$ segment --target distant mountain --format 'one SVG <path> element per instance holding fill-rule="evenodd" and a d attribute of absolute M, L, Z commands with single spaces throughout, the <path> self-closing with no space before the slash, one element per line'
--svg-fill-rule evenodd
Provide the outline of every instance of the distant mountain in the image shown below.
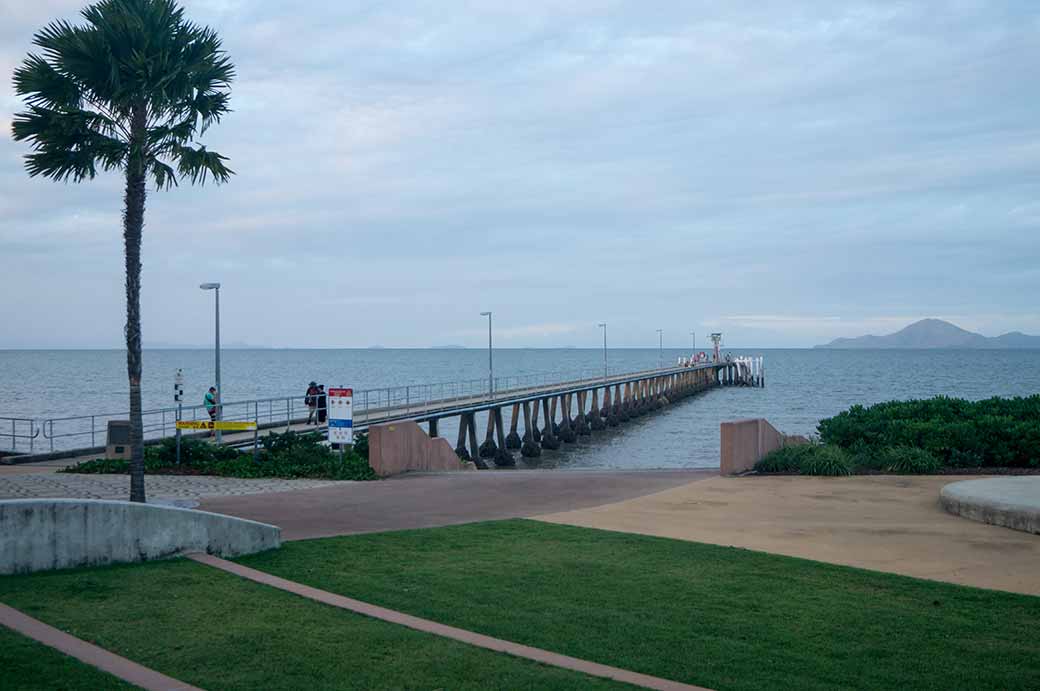
<path fill-rule="evenodd" d="M 987 337 L 961 328 L 951 323 L 937 319 L 923 319 L 910 325 L 895 333 L 883 336 L 868 335 L 855 338 L 838 338 L 825 345 L 814 346 L 818 348 L 837 349 L 879 349 L 892 348 L 915 349 L 1021 349 L 1040 348 L 1040 336 L 1032 336 L 1017 332 L 1012 332 L 995 337 Z"/>

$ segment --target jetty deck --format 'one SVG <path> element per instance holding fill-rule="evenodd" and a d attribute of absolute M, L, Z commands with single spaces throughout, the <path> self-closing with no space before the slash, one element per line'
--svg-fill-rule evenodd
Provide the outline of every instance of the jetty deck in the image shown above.
<path fill-rule="evenodd" d="M 572 436 L 611 426 L 687 394 L 715 386 L 763 386 L 762 363 L 744 360 L 700 363 L 632 372 L 551 380 L 545 375 L 497 379 L 493 391 L 488 379 L 354 391 L 353 426 L 357 433 L 373 425 L 409 420 L 427 424 L 431 436 L 437 436 L 439 420 L 459 417 L 459 440 L 456 448 L 462 458 L 479 459 L 481 454 L 475 439 L 475 414 L 487 413 L 487 439 L 497 447 L 501 461 L 506 448 L 523 450 L 525 439 L 544 448 L 558 448 L 558 441 L 573 441 Z M 125 412 L 38 420 L 0 417 L 0 444 L 6 439 L 16 453 L 0 458 L 0 463 L 33 463 L 48 459 L 93 456 L 104 452 L 105 431 L 109 420 L 128 419 Z M 236 446 L 254 445 L 267 434 L 289 431 L 316 431 L 327 435 L 327 424 L 307 424 L 307 409 L 300 395 L 222 403 L 222 420 L 255 423 L 256 431 L 222 432 L 221 443 Z M 156 443 L 175 434 L 177 420 L 209 420 L 204 406 L 184 406 L 144 412 L 145 443 Z M 206 437 L 210 432 L 183 432 L 184 437 Z M 518 433 L 522 413 L 525 424 L 523 437 Z M 533 445 L 528 444 L 524 455 L 536 454 Z M 507 423 L 510 430 L 508 441 L 502 429 Z M 503 408 L 512 411 L 507 421 Z M 538 418 L 552 423 L 539 425 Z"/>

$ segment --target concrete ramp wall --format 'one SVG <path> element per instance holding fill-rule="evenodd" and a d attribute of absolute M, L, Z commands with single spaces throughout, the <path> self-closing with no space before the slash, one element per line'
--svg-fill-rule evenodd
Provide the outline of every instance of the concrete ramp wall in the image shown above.
<path fill-rule="evenodd" d="M 204 552 L 225 557 L 233 557 L 279 547 L 281 529 L 275 526 L 217 514 L 178 508 L 117 501 L 62 499 L 0 500 L 0 574 L 24 573 L 47 570 L 160 559 L 192 552 Z"/>
<path fill-rule="evenodd" d="M 783 446 L 808 443 L 804 437 L 783 435 L 765 419 L 747 419 L 721 423 L 720 428 L 721 439 L 720 450 L 720 471 L 722 475 L 734 475 L 751 470 L 756 462 L 769 453 Z"/>
<path fill-rule="evenodd" d="M 473 468 L 472 464 L 464 464 L 458 457 L 448 441 L 442 438 L 431 438 L 416 422 L 407 421 L 396 423 L 372 426 L 369 430 L 369 463 L 377 475 L 386 477 L 412 471 L 458 471 Z"/>

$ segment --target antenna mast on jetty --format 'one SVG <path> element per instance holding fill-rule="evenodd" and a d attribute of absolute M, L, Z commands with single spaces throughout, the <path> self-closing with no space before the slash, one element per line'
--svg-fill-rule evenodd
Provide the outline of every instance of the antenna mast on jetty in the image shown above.
<path fill-rule="evenodd" d="M 722 332 L 710 333 L 710 338 L 713 343 L 713 362 L 721 362 L 721 355 L 720 348 L 721 350 Z"/>

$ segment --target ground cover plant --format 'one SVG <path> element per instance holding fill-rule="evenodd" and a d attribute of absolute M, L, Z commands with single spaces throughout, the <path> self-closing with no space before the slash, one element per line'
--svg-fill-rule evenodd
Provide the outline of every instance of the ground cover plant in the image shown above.
<path fill-rule="evenodd" d="M 247 478 L 301 478 L 343 480 L 368 480 L 377 478 L 367 461 L 367 438 L 361 437 L 353 449 L 344 452 L 342 460 L 339 453 L 324 444 L 322 436 L 316 432 L 300 433 L 290 431 L 285 433 L 273 433 L 260 438 L 261 448 L 255 460 L 251 450 L 245 452 L 197 439 L 184 438 L 181 442 L 181 460 L 177 462 L 175 439 L 166 439 L 160 444 L 146 448 L 144 460 L 146 472 L 152 474 L 184 474 Z M 130 470 L 128 462 L 120 459 L 95 459 L 66 468 L 61 472 L 95 474 L 126 473 Z"/>
<path fill-rule="evenodd" d="M 968 469 L 998 469 L 1040 470 L 1040 394 L 1030 397 L 996 398 L 974 401 L 944 397 L 921 400 L 896 401 L 867 406 L 855 406 L 819 423 L 817 444 L 781 449 L 766 456 L 755 467 L 756 471 L 768 473 L 847 474 L 832 472 L 841 462 L 836 460 L 843 455 L 852 472 L 932 473 Z"/>
<path fill-rule="evenodd" d="M 129 691 L 137 688 L 93 667 L 4 627 L 0 627 L 0 667 L 2 678 L 0 685 L 5 691 L 38 691 L 43 688 L 58 689 L 65 691 L 96 691 L 100 689 L 124 690 Z"/>
<path fill-rule="evenodd" d="M 289 542 L 279 550 L 242 558 L 243 564 L 314 586 L 475 631 L 653 675 L 722 690 L 776 688 L 1023 689 L 1040 688 L 1040 641 L 1035 634 L 1035 622 L 1040 620 L 1040 598 L 962 587 L 733 548 L 518 520 L 431 529 Z"/>
<path fill-rule="evenodd" d="M 0 600 L 58 628 L 184 682 L 213 691 L 253 691 L 257 689 L 531 689 L 627 689 L 632 687 L 519 659 L 344 611 L 261 585 L 185 560 L 180 560 L 0 578 Z M 17 652 L 0 645 L 0 688 L 7 689 L 10 677 L 26 681 L 31 689 L 70 688 L 52 667 L 36 669 L 11 657 Z M 9 664 L 20 676 L 9 677 Z M 112 688 L 100 684 L 86 688 Z"/>

